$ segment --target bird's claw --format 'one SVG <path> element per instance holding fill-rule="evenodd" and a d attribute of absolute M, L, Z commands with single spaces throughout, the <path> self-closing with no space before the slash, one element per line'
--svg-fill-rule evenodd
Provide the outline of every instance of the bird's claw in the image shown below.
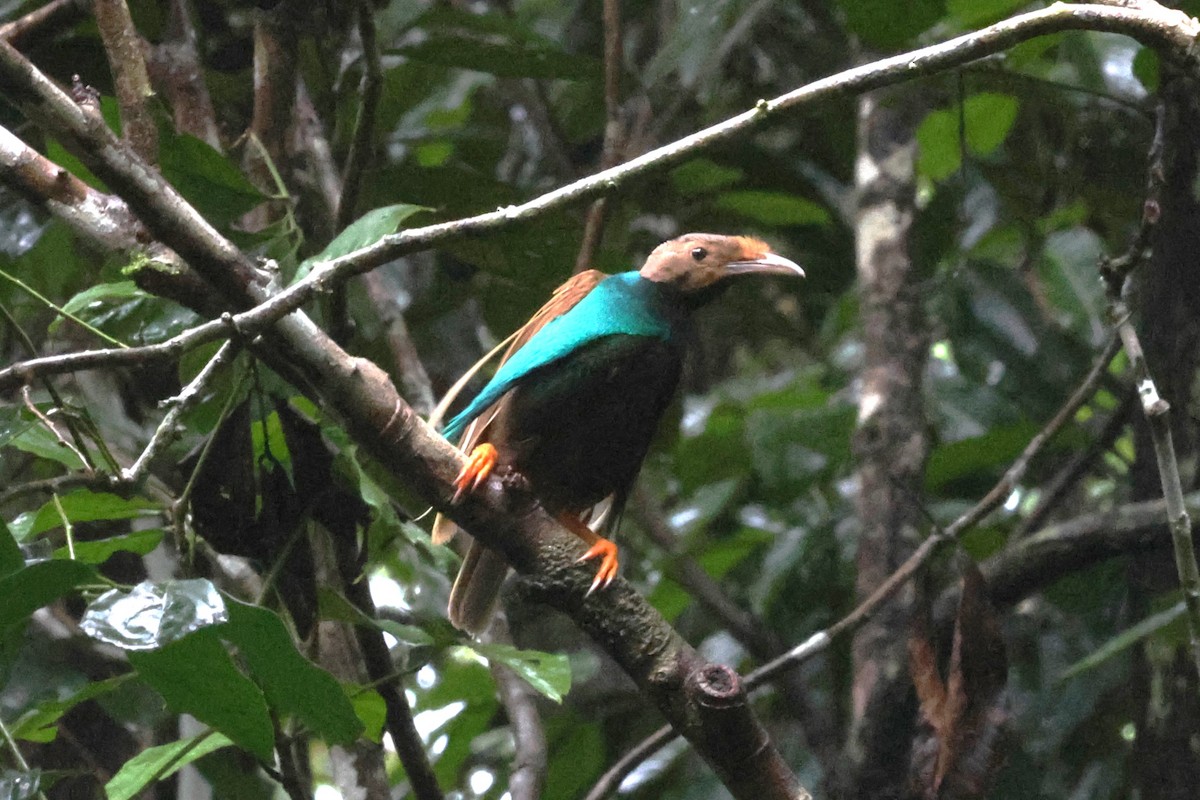
<path fill-rule="evenodd" d="M 611 541 L 600 537 L 575 563 L 582 563 L 599 557 L 601 561 L 591 585 L 584 597 L 590 597 L 595 591 L 605 589 L 609 586 L 617 574 L 619 568 L 618 547 Z"/>
<path fill-rule="evenodd" d="M 484 483 L 494 469 L 498 456 L 496 448 L 487 442 L 475 447 L 468 457 L 466 462 L 453 482 L 455 489 L 451 502 L 455 504 L 459 502 L 464 494 L 474 490 Z"/>

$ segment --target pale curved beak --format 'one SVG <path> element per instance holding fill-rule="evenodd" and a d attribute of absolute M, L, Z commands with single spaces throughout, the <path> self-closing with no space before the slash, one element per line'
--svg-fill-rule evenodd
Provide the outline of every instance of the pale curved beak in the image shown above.
<path fill-rule="evenodd" d="M 731 262 L 725 265 L 725 271 L 729 274 L 777 274 L 805 278 L 805 272 L 799 265 L 789 259 L 774 253 L 767 253 L 756 259 Z"/>

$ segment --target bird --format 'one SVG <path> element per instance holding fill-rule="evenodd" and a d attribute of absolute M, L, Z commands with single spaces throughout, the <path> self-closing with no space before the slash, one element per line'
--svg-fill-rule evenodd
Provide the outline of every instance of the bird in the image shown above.
<path fill-rule="evenodd" d="M 619 570 L 618 546 L 599 532 L 612 534 L 662 416 L 677 392 L 695 310 L 720 294 L 732 277 L 751 274 L 777 274 L 804 277 L 804 270 L 757 238 L 691 232 L 662 243 L 651 252 L 640 269 L 611 275 L 595 270 L 581 271 L 562 285 L 533 317 L 513 334 L 497 370 L 479 393 L 443 427 L 443 436 L 469 455 L 454 482 L 454 504 L 494 473 L 517 480 L 565 527 L 589 546 L 579 561 L 600 560 L 588 594 L 608 586 Z M 457 628 L 476 635 L 484 630 L 492 618 L 509 567 L 501 554 L 472 540 L 451 590 L 448 617 Z M 440 515 L 433 526 L 434 543 L 447 543 L 458 527 Z"/>

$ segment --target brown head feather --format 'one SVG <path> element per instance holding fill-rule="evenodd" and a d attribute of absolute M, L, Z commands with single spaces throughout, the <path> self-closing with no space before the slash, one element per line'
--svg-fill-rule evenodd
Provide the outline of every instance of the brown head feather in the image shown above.
<path fill-rule="evenodd" d="M 685 292 L 693 292 L 707 288 L 732 275 L 753 272 L 804 276 L 803 270 L 793 262 L 771 252 L 769 245 L 756 238 L 744 236 L 729 236 L 706 233 L 689 233 L 663 243 L 653 250 L 640 271 L 641 276 L 649 280 L 673 285 Z"/>

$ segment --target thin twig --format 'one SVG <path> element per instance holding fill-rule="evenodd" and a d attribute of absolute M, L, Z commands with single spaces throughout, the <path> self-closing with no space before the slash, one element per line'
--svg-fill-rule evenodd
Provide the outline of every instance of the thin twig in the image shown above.
<path fill-rule="evenodd" d="M 413 795 L 419 800 L 441 800 L 443 795 L 414 722 L 412 712 L 402 684 L 395 672 L 391 655 L 381 630 L 373 626 L 355 625 L 354 631 L 368 676 L 385 704 L 385 725 L 407 775 Z M 377 619 L 378 613 L 367 582 L 361 574 L 362 554 L 354 537 L 335 534 L 332 530 L 330 539 L 336 551 L 336 560 L 346 598 L 368 619 Z"/>
<path fill-rule="evenodd" d="M 23 39 L 29 36 L 43 33 L 62 24 L 67 24 L 84 15 L 85 0 L 50 0 L 52 1 L 33 10 L 21 17 L 0 26 L 0 38 L 13 43 L 15 45 L 21 44 Z"/>
<path fill-rule="evenodd" d="M 1200 675 L 1200 574 L 1192 541 L 1191 519 L 1184 504 L 1181 476 L 1172 438 L 1169 403 L 1160 396 L 1151 375 L 1137 334 L 1129 320 L 1130 314 L 1122 298 L 1113 298 L 1111 307 L 1125 351 L 1133 368 L 1143 412 L 1148 422 L 1166 504 L 1166 520 L 1173 544 L 1177 571 L 1185 603 L 1191 653 L 1197 670 Z"/>
<path fill-rule="evenodd" d="M 0 313 L 8 323 L 16 337 L 29 355 L 36 357 L 37 349 L 31 338 L 4 303 L 0 303 Z M 74 419 L 69 413 L 64 413 L 64 420 L 75 446 L 80 452 L 88 453 L 82 432 L 77 429 Z M 47 379 L 43 378 L 42 383 L 56 409 L 65 409 L 65 403 L 52 382 Z M 84 464 L 94 469 L 94 465 L 89 459 L 83 459 Z M 29 381 L 24 381 L 27 389 Z"/>
<path fill-rule="evenodd" d="M 1170 418 L 1170 404 L 1160 395 L 1153 379 L 1138 335 L 1131 322 L 1131 313 L 1125 301 L 1124 292 L 1129 273 L 1149 257 L 1152 231 L 1161 217 L 1161 194 L 1167 179 L 1164 161 L 1166 117 L 1165 102 L 1160 101 L 1157 112 L 1155 136 L 1148 154 L 1147 189 L 1141 224 L 1129 249 L 1120 256 L 1103 260 L 1099 266 L 1100 274 L 1106 285 L 1109 301 L 1109 315 L 1117 331 L 1134 374 L 1138 396 L 1151 436 L 1166 505 L 1166 522 L 1172 540 L 1177 572 L 1185 603 L 1190 650 L 1196 670 L 1200 675 L 1200 573 L 1193 544 L 1191 519 L 1184 504 L 1181 476 L 1173 442 Z"/>
<path fill-rule="evenodd" d="M 1074 453 L 1068 463 L 1049 482 L 1041 493 L 1036 506 L 1020 523 L 1010 536 L 1010 543 L 1023 540 L 1030 532 L 1041 528 L 1047 517 L 1078 481 L 1087 474 L 1097 458 L 1108 451 L 1129 422 L 1129 415 L 1133 407 L 1134 394 L 1131 390 L 1123 399 L 1085 450 Z"/>
<path fill-rule="evenodd" d="M 0 41 L 0 89 L 11 98 L 21 98 L 20 109 L 69 141 L 88 142 L 90 166 L 129 200 L 157 237 L 171 245 L 220 289 L 255 295 L 268 315 L 295 310 L 336 283 L 407 254 L 471 234 L 507 227 L 602 193 L 609 192 L 649 172 L 670 166 L 715 144 L 737 137 L 783 112 L 924 76 L 987 56 L 1037 36 L 1072 29 L 1089 29 L 1121 32 L 1185 60 L 1200 36 L 1200 23 L 1177 12 L 1056 4 L 941 43 L 838 73 L 758 104 L 755 108 L 614 167 L 539 196 L 527 202 L 470 217 L 402 231 L 339 258 L 316 265 L 308 276 L 267 299 L 252 265 L 240 253 L 187 206 L 171 187 L 130 162 L 127 154 L 112 146 L 110 135 L 16 51 Z"/>
<path fill-rule="evenodd" d="M 200 345 L 232 334 L 249 341 L 287 312 L 277 307 L 269 311 L 262 305 L 236 315 L 226 314 L 220 318 L 189 329 L 161 343 L 117 349 L 89 350 L 31 359 L 0 370 L 0 392 L 27 382 L 32 378 L 84 370 L 108 368 L 124 365 L 140 365 L 165 360 L 173 360 Z"/>
<path fill-rule="evenodd" d="M 52 500 L 63 526 L 70 560 L 75 560 L 74 536 L 74 531 L 73 526 L 62 504 L 58 493 L 52 494 Z"/>
<path fill-rule="evenodd" d="M 22 398 L 26 407 L 43 425 L 48 431 L 52 433 L 58 442 L 77 456 L 87 473 L 92 476 L 95 472 L 95 466 L 86 452 L 86 448 L 78 447 L 67 440 L 58 430 L 48 416 L 39 410 L 33 401 L 29 386 L 25 384 L 22 388 Z"/>
<path fill-rule="evenodd" d="M 235 341 L 231 340 L 224 343 L 197 376 L 176 396 L 163 402 L 172 405 L 143 451 L 130 467 L 121 472 L 121 481 L 132 484 L 138 480 L 151 462 L 169 442 L 178 436 L 178 428 L 180 417 L 200 400 L 205 389 L 218 370 L 238 353 L 240 348 Z"/>
<path fill-rule="evenodd" d="M 26 495 L 40 493 L 54 493 L 81 486 L 100 490 L 111 487 L 111 478 L 107 475 L 87 475 L 76 472 L 73 472 L 51 478 L 30 481 L 11 487 L 0 494 L 0 508 Z"/>

